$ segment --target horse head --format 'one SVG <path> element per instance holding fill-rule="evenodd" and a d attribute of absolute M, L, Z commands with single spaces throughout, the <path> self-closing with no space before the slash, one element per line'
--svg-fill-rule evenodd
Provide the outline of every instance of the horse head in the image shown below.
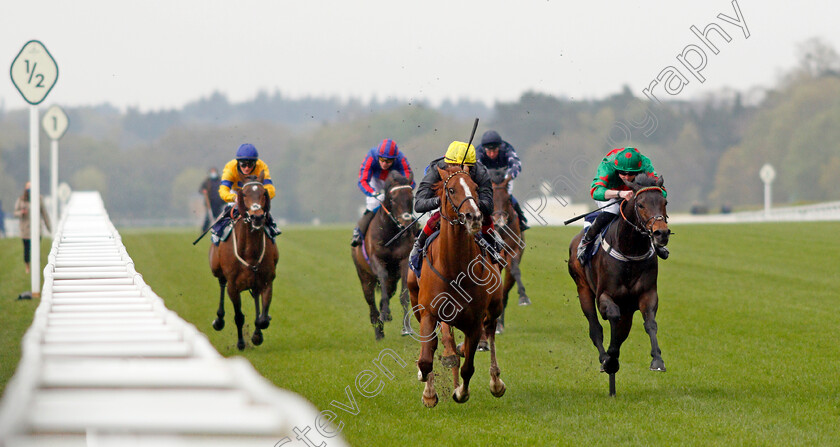
<path fill-rule="evenodd" d="M 493 187 L 493 192 L 494 210 L 492 214 L 492 218 L 496 229 L 500 230 L 508 224 L 513 213 L 511 201 L 511 197 L 508 191 L 508 185 L 512 178 L 506 177 L 506 169 L 493 169 L 488 171 Z"/>
<path fill-rule="evenodd" d="M 252 231 L 261 230 L 265 222 L 267 213 L 270 211 L 270 201 L 268 194 L 263 185 L 264 173 L 261 172 L 259 176 L 248 176 L 244 178 L 244 183 L 236 199 L 236 204 L 240 216 L 249 224 Z"/>
<path fill-rule="evenodd" d="M 386 180 L 384 187 L 384 196 L 383 205 L 388 209 L 399 224 L 404 227 L 410 225 L 413 221 L 413 190 L 411 186 L 412 180 L 411 176 L 408 178 L 395 171 L 391 171 Z"/>
<path fill-rule="evenodd" d="M 443 169 L 437 168 L 442 180 L 434 186 L 440 200 L 440 215 L 452 225 L 458 224 L 465 225 L 468 232 L 474 235 L 481 231 L 483 217 L 478 206 L 477 186 L 470 176 L 469 171 L 470 167 L 465 165 L 463 169 L 457 165 L 451 165 Z"/>
<path fill-rule="evenodd" d="M 667 200 L 664 196 L 663 186 L 664 178 L 644 174 L 636 175 L 635 181 L 628 184 L 634 192 L 634 196 L 629 206 L 632 206 L 637 230 L 647 234 L 656 246 L 664 246 L 668 243 L 671 232 L 667 223 Z"/>

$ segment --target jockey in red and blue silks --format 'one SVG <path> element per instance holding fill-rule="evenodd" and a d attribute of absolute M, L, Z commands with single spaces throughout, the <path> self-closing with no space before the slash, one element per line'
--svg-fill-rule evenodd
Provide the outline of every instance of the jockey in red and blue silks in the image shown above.
<path fill-rule="evenodd" d="M 371 221 L 383 198 L 382 190 L 386 179 L 392 170 L 401 174 L 407 178 L 411 178 L 412 172 L 408 160 L 399 150 L 396 142 L 390 139 L 384 139 L 379 145 L 371 148 L 360 166 L 358 181 L 358 186 L 366 197 L 366 210 L 354 229 L 351 247 L 360 245 Z M 413 179 L 410 186 L 415 187 Z"/>

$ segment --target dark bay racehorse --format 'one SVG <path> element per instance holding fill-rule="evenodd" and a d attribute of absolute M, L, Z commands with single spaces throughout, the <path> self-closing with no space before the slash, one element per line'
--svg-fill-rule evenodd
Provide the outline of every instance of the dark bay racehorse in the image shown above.
<path fill-rule="evenodd" d="M 634 198 L 621 202 L 619 218 L 610 225 L 605 236 L 606 245 L 602 245 L 585 268 L 576 258 L 577 248 L 582 232 L 575 236 L 570 243 L 568 269 L 577 286 L 581 308 L 589 323 L 589 336 L 598 350 L 602 370 L 611 375 L 611 394 L 614 394 L 614 375 L 619 369 L 620 347 L 630 332 L 634 311 L 639 310 L 643 316 L 645 329 L 650 338 L 652 361 L 649 368 L 654 371 L 666 371 L 657 339 L 657 324 L 655 320 L 658 304 L 657 284 L 658 262 L 654 247 L 667 245 L 670 233 L 667 223 L 666 201 L 662 190 L 663 180 L 640 174 L 630 186 L 635 193 Z M 603 319 L 609 320 L 611 329 L 610 344 L 605 352 L 603 345 L 603 331 L 596 314 L 596 309 Z"/>
<path fill-rule="evenodd" d="M 520 229 L 519 220 L 513 206 L 510 193 L 508 191 L 508 185 L 511 179 L 505 176 L 506 171 L 503 169 L 489 170 L 493 187 L 494 210 L 492 215 L 495 230 L 503 242 L 502 254 L 506 263 L 505 267 L 503 291 L 503 306 L 506 310 L 510 291 L 515 283 L 517 285 L 519 300 L 519 305 L 530 305 L 530 300 L 527 295 L 521 277 L 521 272 L 519 267 L 525 249 L 524 235 Z M 505 310 L 499 318 L 496 329 L 496 333 L 502 333 L 504 329 Z"/>
<path fill-rule="evenodd" d="M 242 351 L 245 346 L 242 331 L 245 317 L 241 309 L 240 293 L 245 290 L 249 291 L 254 299 L 256 320 L 252 341 L 254 345 L 259 345 L 263 342 L 262 329 L 269 327 L 270 319 L 268 312 L 272 297 L 272 290 L 278 256 L 278 251 L 274 242 L 265 232 L 266 217 L 270 209 L 270 199 L 263 186 L 263 173 L 259 177 L 251 176 L 246 177 L 241 190 L 237 196 L 235 207 L 238 212 L 230 237 L 216 246 L 211 243 L 209 256 L 211 271 L 218 280 L 220 287 L 219 307 L 213 325 L 215 330 L 220 331 L 224 326 L 224 301 L 226 289 L 234 308 L 238 339 L 237 348 Z"/>
<path fill-rule="evenodd" d="M 370 311 L 370 320 L 377 340 L 384 337 L 383 322 L 392 320 L 389 302 L 396 289 L 397 281 L 402 280 L 400 299 L 404 317 L 408 314 L 408 292 L 406 286 L 408 266 L 408 257 L 414 242 L 415 232 L 413 228 L 408 229 L 396 240 L 386 247 L 386 243 L 412 223 L 413 195 L 411 180 L 392 170 L 384 185 L 384 200 L 370 224 L 362 245 L 352 248 L 351 252 L 364 295 Z M 375 290 L 378 283 L 381 287 L 380 310 L 376 309 Z M 407 335 L 411 329 L 403 327 L 402 334 Z M 363 249 L 367 253 L 369 261 L 365 259 Z M 404 323 L 408 320 L 403 318 Z"/>
<path fill-rule="evenodd" d="M 439 323 L 445 349 L 443 360 L 444 366 L 452 368 L 454 384 L 453 399 L 460 404 L 469 400 L 469 383 L 474 372 L 474 358 L 478 343 L 483 333 L 488 337 L 491 355 L 490 376 L 490 391 L 496 398 L 505 394 L 505 383 L 500 379 L 495 350 L 495 323 L 502 310 L 500 270 L 481 249 L 475 240 L 475 236 L 481 229 L 483 218 L 477 204 L 477 187 L 468 172 L 455 165 L 439 171 L 442 181 L 433 187 L 441 201 L 440 213 L 445 221 L 440 223 L 440 235 L 430 244 L 427 256 L 423 262 L 419 282 L 413 271 L 408 272 L 408 285 L 415 318 L 420 322 L 419 335 L 423 342 L 418 363 L 418 379 L 426 384 L 421 400 L 428 407 L 434 407 L 439 400 L 434 385 L 433 359 L 437 344 L 436 327 Z M 464 384 L 458 384 L 458 370 L 460 359 L 456 354 L 452 326 L 460 330 L 466 335 L 463 350 L 465 361 L 459 372 Z"/>

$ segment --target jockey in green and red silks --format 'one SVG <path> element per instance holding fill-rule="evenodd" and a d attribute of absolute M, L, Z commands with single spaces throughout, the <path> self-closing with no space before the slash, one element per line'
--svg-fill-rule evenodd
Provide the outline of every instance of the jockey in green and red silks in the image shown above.
<path fill-rule="evenodd" d="M 622 200 L 633 198 L 633 192 L 625 183 L 635 181 L 636 175 L 645 174 L 659 179 L 659 175 L 654 168 L 649 158 L 641 154 L 637 148 L 629 147 L 612 149 L 604 158 L 598 166 L 596 175 L 591 184 L 590 196 L 596 201 L 596 208 L 605 207 L 592 224 L 586 229 L 578 247 L 577 256 L 580 261 L 588 245 L 592 243 L 605 226 L 619 214 Z M 668 256 L 666 247 L 660 247 L 662 251 L 658 248 L 657 252 L 664 260 Z M 668 193 L 663 189 L 663 196 Z"/>
<path fill-rule="evenodd" d="M 386 180 L 391 172 L 395 171 L 407 178 L 412 177 L 412 172 L 408 161 L 404 154 L 400 151 L 395 141 L 388 139 L 383 139 L 381 143 L 369 150 L 360 167 L 358 178 L 358 187 L 366 197 L 366 209 L 355 228 L 351 242 L 351 246 L 357 246 L 361 244 L 368 227 L 375 213 L 380 206 L 383 199 L 383 188 Z M 412 179 L 412 188 L 416 185 Z"/>

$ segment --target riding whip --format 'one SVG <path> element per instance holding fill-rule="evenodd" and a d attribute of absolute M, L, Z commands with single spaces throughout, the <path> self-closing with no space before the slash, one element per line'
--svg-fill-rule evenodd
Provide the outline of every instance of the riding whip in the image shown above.
<path fill-rule="evenodd" d="M 214 225 L 220 221 L 221 221 L 224 216 L 224 211 L 222 211 L 212 224 L 209 225 L 207 229 L 202 232 L 200 236 L 191 244 L 195 245 L 205 236 L 207 232 L 211 230 Z"/>
<path fill-rule="evenodd" d="M 479 117 L 476 117 L 474 123 L 469 141 L 460 165 L 460 166 L 462 170 L 471 144 L 475 135 L 479 121 Z"/>
<path fill-rule="evenodd" d="M 598 211 L 613 205 L 618 202 L 611 202 L 606 205 L 596 209 L 592 211 L 587 212 L 578 216 L 572 218 L 568 220 L 564 221 L 564 225 L 567 225 L 580 219 L 585 217 L 590 214 L 596 211 Z"/>

